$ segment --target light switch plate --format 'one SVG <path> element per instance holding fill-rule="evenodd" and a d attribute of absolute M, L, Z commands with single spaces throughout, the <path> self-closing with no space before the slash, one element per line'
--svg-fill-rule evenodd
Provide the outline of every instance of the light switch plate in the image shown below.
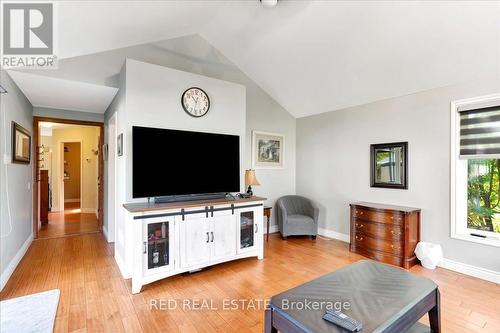
<path fill-rule="evenodd" d="M 6 164 L 10 164 L 11 162 L 11 156 L 8 154 L 4 154 L 3 157 L 3 163 Z"/>

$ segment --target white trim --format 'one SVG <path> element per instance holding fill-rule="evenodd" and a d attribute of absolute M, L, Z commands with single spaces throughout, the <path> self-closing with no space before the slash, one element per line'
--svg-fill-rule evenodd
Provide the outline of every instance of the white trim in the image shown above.
<path fill-rule="evenodd" d="M 483 268 L 462 263 L 451 260 L 444 258 L 438 265 L 439 267 L 471 276 L 488 281 L 495 283 L 500 284 L 500 272 L 495 271 Z"/>
<path fill-rule="evenodd" d="M 33 234 L 31 234 L 24 243 L 14 257 L 9 263 L 5 269 L 2 273 L 0 279 L 0 290 L 4 290 L 3 289 L 16 268 L 22 259 L 29 248 L 33 240 Z"/>
<path fill-rule="evenodd" d="M 450 237 L 456 239 L 478 243 L 493 246 L 500 246 L 500 241 L 489 238 L 481 238 L 470 236 L 470 232 L 467 228 L 466 223 L 459 223 L 456 221 L 466 221 L 467 211 L 466 212 L 467 202 L 467 190 L 466 177 L 462 178 L 457 175 L 467 175 L 467 160 L 463 160 L 459 159 L 460 140 L 460 136 L 458 132 L 460 128 L 460 123 L 459 108 L 466 105 L 470 106 L 479 103 L 491 101 L 500 100 L 500 93 L 478 97 L 453 101 L 450 104 L 451 121 L 450 126 L 451 133 L 450 148 Z M 457 182 L 460 180 L 466 183 L 457 187 Z M 464 209 L 457 210 L 460 206 Z"/>
<path fill-rule="evenodd" d="M 318 228 L 318 234 L 322 236 L 342 241 L 348 243 L 350 243 L 350 237 L 348 234 L 344 234 L 334 231 L 323 228 Z M 277 233 L 279 232 L 279 228 L 277 224 L 273 225 L 270 225 L 269 233 Z M 264 235 L 268 232 L 266 228 L 266 232 Z"/>
<path fill-rule="evenodd" d="M 105 227 L 104 224 L 102 228 L 103 234 L 105 237 L 108 243 L 112 243 L 113 241 L 109 239 L 107 227 L 106 229 L 106 225 Z"/>
<path fill-rule="evenodd" d="M 336 239 L 347 243 L 350 243 L 350 236 L 347 234 L 340 233 L 332 230 L 330 230 L 323 228 L 318 228 L 318 231 L 319 235 L 324 236 L 330 238 Z"/>
<path fill-rule="evenodd" d="M 89 214 L 93 213 L 97 215 L 98 212 L 96 208 L 81 208 L 81 213 L 89 213 Z"/>
<path fill-rule="evenodd" d="M 275 225 L 270 225 L 269 231 L 270 235 L 272 233 L 277 233 L 279 232 L 279 228 L 277 224 L 273 224 Z M 267 234 L 267 229 L 265 231 Z"/>

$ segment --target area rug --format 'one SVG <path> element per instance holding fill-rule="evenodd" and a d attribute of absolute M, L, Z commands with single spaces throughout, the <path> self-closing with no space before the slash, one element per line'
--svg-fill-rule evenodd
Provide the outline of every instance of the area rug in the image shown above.
<path fill-rule="evenodd" d="M 56 289 L 39 293 L 11 299 L 0 302 L 0 333 L 27 333 L 31 332 L 42 333 L 46 333 L 53 332 L 54 325 L 60 294 L 60 289 Z"/>

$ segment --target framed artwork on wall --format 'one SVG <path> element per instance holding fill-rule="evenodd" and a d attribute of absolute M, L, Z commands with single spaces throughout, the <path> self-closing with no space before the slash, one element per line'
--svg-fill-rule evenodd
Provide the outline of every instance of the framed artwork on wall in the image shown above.
<path fill-rule="evenodd" d="M 18 124 L 12 121 L 12 163 L 26 164 L 30 164 L 31 156 L 31 136 L 29 131 Z"/>
<path fill-rule="evenodd" d="M 284 135 L 280 134 L 256 131 L 252 131 L 252 165 L 253 169 L 282 169 L 284 166 Z"/>
<path fill-rule="evenodd" d="M 120 133 L 117 138 L 117 154 L 118 156 L 122 156 L 123 154 L 123 133 Z"/>
<path fill-rule="evenodd" d="M 408 142 L 397 142 L 395 143 L 373 144 L 370 146 L 371 154 L 371 187 L 402 189 L 407 189 L 407 179 L 408 167 L 407 163 L 408 157 L 407 158 Z"/>

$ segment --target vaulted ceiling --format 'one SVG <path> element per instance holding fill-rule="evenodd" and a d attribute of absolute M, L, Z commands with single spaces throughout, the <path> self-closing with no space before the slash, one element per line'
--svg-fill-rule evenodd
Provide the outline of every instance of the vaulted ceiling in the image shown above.
<path fill-rule="evenodd" d="M 257 0 L 236 1 L 63 1 L 58 4 L 58 53 L 61 58 L 83 59 L 82 55 L 196 34 L 204 38 L 291 113 L 298 117 L 330 111 L 374 101 L 483 78 L 500 74 L 500 3 L 495 1 L 311 1 L 281 0 L 275 8 L 263 8 Z M 94 70 L 100 76 L 102 71 Z"/>

